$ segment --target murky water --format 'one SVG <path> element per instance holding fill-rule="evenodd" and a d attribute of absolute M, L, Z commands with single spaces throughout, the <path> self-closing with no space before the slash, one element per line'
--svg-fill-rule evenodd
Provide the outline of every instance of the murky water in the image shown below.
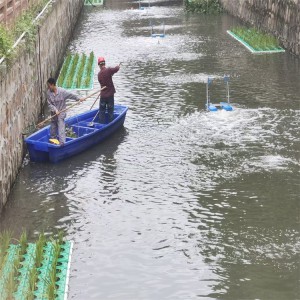
<path fill-rule="evenodd" d="M 296 299 L 300 299 L 299 235 L 299 140 L 300 67 L 299 60 L 288 54 L 254 56 L 228 36 L 225 31 L 239 22 L 229 16 L 194 16 L 185 14 L 180 1 L 152 1 L 152 7 L 146 12 L 137 11 L 137 3 L 107 0 L 106 9 L 85 8 L 69 47 L 71 51 L 95 52 L 97 56 L 104 56 L 110 66 L 123 61 L 122 69 L 114 78 L 117 89 L 117 102 L 130 106 L 124 128 L 104 143 L 80 155 L 56 165 L 31 163 L 26 160 L 1 219 L 1 228 L 11 228 L 17 236 L 24 226 L 34 238 L 41 230 L 51 233 L 60 228 L 75 242 L 70 284 L 70 299 L 79 299 Z M 212 98 L 217 100 L 225 97 L 225 87 L 221 79 L 224 74 L 230 74 L 233 112 L 206 113 L 205 108 L 205 81 L 209 75 L 219 79 L 212 86 Z M 164 39 L 149 38 L 151 21 L 157 33 L 165 22 L 166 35 Z M 92 98 L 70 114 L 87 110 L 93 102 Z"/>

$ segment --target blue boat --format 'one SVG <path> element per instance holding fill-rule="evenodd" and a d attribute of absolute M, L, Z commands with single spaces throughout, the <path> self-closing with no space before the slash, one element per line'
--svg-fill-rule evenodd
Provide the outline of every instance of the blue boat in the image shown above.
<path fill-rule="evenodd" d="M 49 161 L 53 163 L 56 163 L 84 151 L 107 138 L 118 129 L 123 126 L 128 108 L 128 107 L 120 105 L 115 105 L 114 110 L 114 120 L 108 123 L 102 124 L 94 120 L 97 120 L 98 109 L 91 110 L 66 119 L 66 127 L 71 128 L 76 137 L 68 137 L 68 133 L 64 146 L 56 145 L 49 142 L 50 136 L 50 125 L 46 126 L 25 139 L 29 153 L 31 161 L 38 162 L 45 162 Z M 108 116 L 106 112 L 106 120 Z"/>

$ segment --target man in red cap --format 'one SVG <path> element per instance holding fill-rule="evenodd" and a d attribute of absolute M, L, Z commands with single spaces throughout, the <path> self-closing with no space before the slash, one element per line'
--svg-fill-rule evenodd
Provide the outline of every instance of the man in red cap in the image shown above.
<path fill-rule="evenodd" d="M 101 86 L 101 88 L 106 87 L 105 89 L 101 90 L 100 98 L 99 115 L 100 123 L 106 123 L 105 120 L 105 113 L 106 109 L 107 109 L 109 117 L 109 121 L 110 123 L 113 119 L 114 113 L 114 95 L 116 91 L 113 82 L 112 77 L 115 73 L 119 71 L 120 67 L 120 64 L 117 66 L 113 68 L 107 67 L 105 65 L 105 61 L 104 57 L 99 57 L 98 60 L 98 64 L 100 68 L 100 70 L 98 74 L 98 80 Z"/>

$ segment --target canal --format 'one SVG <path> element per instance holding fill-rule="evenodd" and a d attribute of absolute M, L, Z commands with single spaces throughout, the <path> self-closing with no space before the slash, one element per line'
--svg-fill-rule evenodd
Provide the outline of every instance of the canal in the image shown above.
<path fill-rule="evenodd" d="M 184 12 L 181 1 L 151 1 L 151 8 L 146 11 L 139 11 L 135 2 L 107 0 L 105 9 L 88 7 L 84 9 L 68 49 L 72 52 L 95 52 L 96 56 L 105 56 L 108 65 L 122 64 L 120 71 L 114 77 L 117 92 L 115 101 L 129 106 L 125 127 L 108 140 L 86 152 L 56 165 L 30 163 L 27 156 L 0 220 L 0 229 L 11 229 L 17 238 L 24 227 L 33 240 L 41 230 L 49 234 L 62 229 L 74 243 L 70 283 L 70 299 L 154 299 L 299 299 L 300 268 L 299 263 L 299 144 L 300 63 L 298 59 L 289 54 L 253 55 L 226 34 L 226 30 L 240 22 L 227 15 L 215 16 L 189 15 Z M 225 99 L 225 86 L 222 80 L 224 74 L 230 74 L 231 95 L 234 112 L 205 112 L 205 83 L 209 75 L 216 79 L 212 86 L 212 99 Z M 158 39 L 150 37 L 150 23 L 158 33 L 162 30 L 164 21 L 167 37 Z M 88 110 L 93 102 L 93 98 L 71 111 L 69 115 Z M 95 89 L 98 84 L 95 73 Z"/>

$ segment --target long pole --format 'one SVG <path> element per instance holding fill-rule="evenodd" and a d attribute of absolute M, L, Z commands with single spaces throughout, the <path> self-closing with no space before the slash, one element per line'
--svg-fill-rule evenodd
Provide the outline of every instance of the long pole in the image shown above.
<path fill-rule="evenodd" d="M 207 103 L 207 111 L 209 108 L 209 79 L 208 77 L 206 88 Z"/>
<path fill-rule="evenodd" d="M 98 99 L 100 95 L 100 92 L 99 94 L 90 108 L 90 111 L 92 109 Z"/>
<path fill-rule="evenodd" d="M 229 89 L 229 81 L 227 81 L 227 96 L 228 104 L 230 104 L 230 95 L 229 92 L 230 94 Z"/>
<path fill-rule="evenodd" d="M 226 85 L 227 99 L 227 103 L 230 104 L 230 100 L 229 85 L 229 76 L 227 75 L 224 76 L 224 81 Z"/>

